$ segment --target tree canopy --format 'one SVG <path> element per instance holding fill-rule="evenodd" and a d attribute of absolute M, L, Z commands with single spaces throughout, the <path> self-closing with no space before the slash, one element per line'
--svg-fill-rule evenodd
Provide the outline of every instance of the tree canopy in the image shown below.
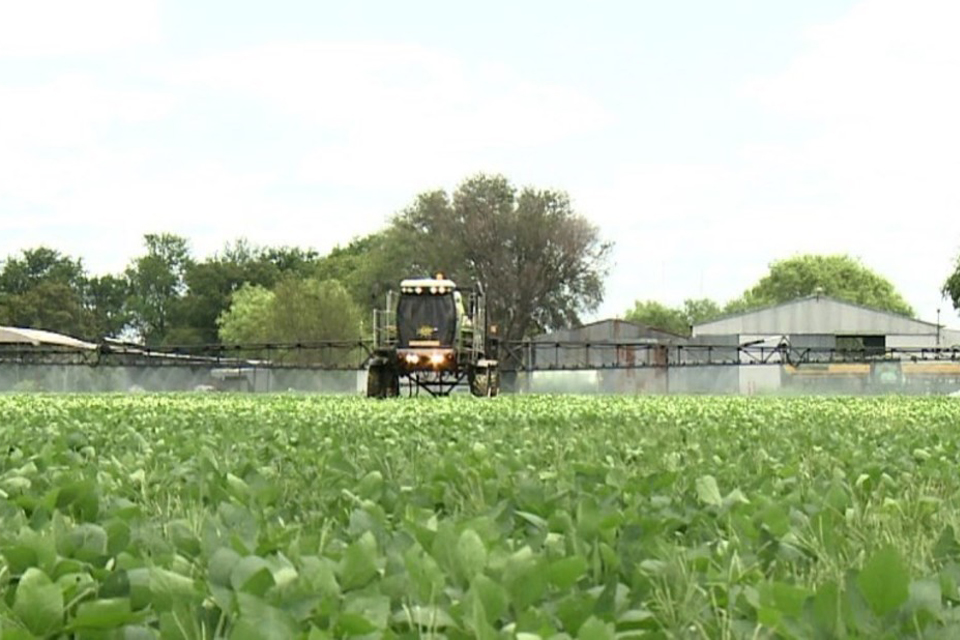
<path fill-rule="evenodd" d="M 279 281 L 272 291 L 257 285 L 244 285 L 233 296 L 231 305 L 218 319 L 221 340 L 225 343 L 244 344 L 342 342 L 358 341 L 363 335 L 363 317 L 360 310 L 344 287 L 335 280 L 300 279 L 290 276 Z M 287 361 L 305 363 L 320 359 L 326 364 L 357 359 L 353 349 L 345 348 L 318 353 L 311 351 L 290 354 Z M 281 359 L 285 354 L 277 353 L 276 358 Z"/>
<path fill-rule="evenodd" d="M 643 324 L 680 335 L 689 335 L 691 326 L 714 318 L 723 313 L 721 307 L 714 301 L 706 298 L 685 300 L 681 308 L 671 307 L 656 301 L 636 301 L 634 305 L 625 315 L 625 319 Z"/>
<path fill-rule="evenodd" d="M 949 275 L 942 288 L 941 292 L 944 297 L 949 297 L 955 310 L 960 311 L 960 255 L 958 255 L 953 272 Z"/>
<path fill-rule="evenodd" d="M 8 257 L 0 271 L 0 324 L 39 328 L 90 339 L 118 333 L 127 322 L 122 308 L 127 289 L 123 280 L 110 275 L 92 278 L 87 275 L 81 260 L 75 260 L 47 247 L 24 250 L 19 256 Z"/>
<path fill-rule="evenodd" d="M 776 261 L 770 265 L 769 273 L 743 294 L 741 302 L 735 302 L 731 305 L 743 310 L 782 303 L 787 301 L 821 292 L 828 296 L 873 308 L 911 316 L 915 315 L 913 309 L 897 291 L 891 282 L 863 265 L 860 261 L 845 255 L 811 255 L 807 254 Z"/>
<path fill-rule="evenodd" d="M 869 307 L 912 316 L 914 311 L 888 280 L 870 270 L 858 261 L 845 255 L 811 255 L 807 254 L 776 261 L 769 266 L 769 272 L 740 296 L 722 305 L 708 298 L 686 300 L 682 307 L 674 308 L 655 301 L 636 301 L 633 307 L 626 312 L 625 318 L 676 333 L 687 335 L 691 326 L 730 313 L 738 313 L 781 303 L 820 292 L 829 296 Z M 960 274 L 956 281 L 960 288 Z"/>
<path fill-rule="evenodd" d="M 179 301 L 186 291 L 185 273 L 193 263 L 186 238 L 172 234 L 145 234 L 146 254 L 133 260 L 125 274 L 129 284 L 128 307 L 133 327 L 149 346 L 179 341 L 170 339 L 176 326 L 175 319 Z"/>
<path fill-rule="evenodd" d="M 489 317 L 503 339 L 517 340 L 543 331 L 577 325 L 581 314 L 596 309 L 603 297 L 603 279 L 606 273 L 610 244 L 601 240 L 598 228 L 575 211 L 567 194 L 556 191 L 514 187 L 505 177 L 480 175 L 466 179 L 451 195 L 441 190 L 421 193 L 411 206 L 395 216 L 386 234 L 388 244 L 397 250 L 396 261 L 407 269 L 392 270 L 393 275 L 426 275 L 441 271 L 464 287 L 478 281 L 487 288 Z"/>

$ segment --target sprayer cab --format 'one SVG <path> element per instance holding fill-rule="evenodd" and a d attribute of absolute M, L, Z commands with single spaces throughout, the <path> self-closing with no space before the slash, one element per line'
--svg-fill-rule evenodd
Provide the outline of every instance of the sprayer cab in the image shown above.
<path fill-rule="evenodd" d="M 374 351 L 368 371 L 367 395 L 375 397 L 398 395 L 401 377 L 408 382 L 411 392 L 423 389 L 434 395 L 447 395 L 465 381 L 475 395 L 496 395 L 499 389 L 499 372 L 489 343 L 484 290 L 479 284 L 468 290 L 459 289 L 454 281 L 439 274 L 435 277 L 401 280 L 399 292 L 388 293 L 385 309 L 374 311 Z"/>

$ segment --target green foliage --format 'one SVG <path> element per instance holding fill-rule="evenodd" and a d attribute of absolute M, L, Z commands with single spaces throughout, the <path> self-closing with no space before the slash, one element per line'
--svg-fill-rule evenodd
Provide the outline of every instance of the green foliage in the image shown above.
<path fill-rule="evenodd" d="M 219 342 L 217 320 L 224 311 L 230 307 L 232 297 L 244 284 L 271 288 L 281 276 L 280 268 L 264 255 L 264 250 L 253 246 L 242 239 L 226 246 L 223 251 L 206 260 L 187 264 L 184 275 L 186 293 L 178 306 L 181 311 L 179 319 L 182 326 L 188 328 L 194 333 L 196 341 L 205 344 L 213 344 Z"/>
<path fill-rule="evenodd" d="M 6 396 L 0 406 L 0 629 L 5 637 L 243 638 L 432 637 L 464 638 L 608 638 L 647 637 L 886 638 L 955 637 L 960 629 L 960 548 L 955 533 L 960 498 L 955 431 L 960 409 L 950 398 L 504 397 L 490 403 L 467 398 L 370 402 L 364 399 L 298 396 Z"/>
<path fill-rule="evenodd" d="M 682 308 L 672 308 L 655 301 L 636 301 L 633 308 L 627 311 L 625 319 L 643 324 L 680 335 L 689 335 L 691 326 L 720 316 L 723 312 L 718 304 L 710 299 L 688 299 L 684 301 Z"/>
<path fill-rule="evenodd" d="M 889 281 L 873 272 L 856 260 L 844 255 L 801 255 L 771 263 L 768 274 L 737 298 L 729 301 L 722 306 L 709 299 L 686 299 L 682 308 L 672 308 L 655 301 L 636 301 L 633 308 L 626 312 L 626 319 L 687 336 L 691 326 L 714 319 L 726 314 L 739 313 L 786 302 L 818 293 L 872 308 L 913 316 L 913 310 Z M 956 300 L 960 300 L 960 274 L 956 279 Z M 951 280 L 944 287 L 944 294 L 948 293 Z"/>
<path fill-rule="evenodd" d="M 128 294 L 128 283 L 123 277 L 110 275 L 88 278 L 84 293 L 85 305 L 90 311 L 90 329 L 86 334 L 93 338 L 100 338 L 105 336 L 114 337 L 119 336 L 128 322 L 129 318 L 125 305 Z"/>
<path fill-rule="evenodd" d="M 845 255 L 801 255 L 772 263 L 768 274 L 743 294 L 743 308 L 753 308 L 776 304 L 811 295 L 819 291 L 828 296 L 874 308 L 912 316 L 913 310 L 889 281 L 869 269 L 857 260 Z"/>
<path fill-rule="evenodd" d="M 354 240 L 344 247 L 337 246 L 327 255 L 318 260 L 312 276 L 319 280 L 337 280 L 347 288 L 359 308 L 368 312 L 373 309 L 382 307 L 387 290 L 396 290 L 401 279 L 411 272 L 409 250 L 397 236 L 396 232 L 380 231 Z"/>
<path fill-rule="evenodd" d="M 958 255 L 953 271 L 948 277 L 944 283 L 941 292 L 944 297 L 949 297 L 955 310 L 960 311 L 960 255 Z"/>
<path fill-rule="evenodd" d="M 188 267 L 193 263 L 186 239 L 172 234 L 145 234 L 146 255 L 134 259 L 125 273 L 129 289 L 127 304 L 132 325 L 147 345 L 163 344 L 168 341 L 168 334 L 178 321 L 176 316 L 178 303 L 186 290 L 185 274 Z"/>
<path fill-rule="evenodd" d="M 393 277 L 428 275 L 441 271 L 466 288 L 479 280 L 487 288 L 489 316 L 504 339 L 514 340 L 547 330 L 577 325 L 581 312 L 594 310 L 603 298 L 603 283 L 611 244 L 600 240 L 598 228 L 574 210 L 567 193 L 529 188 L 517 189 L 504 176 L 479 174 L 463 181 L 452 194 L 436 191 L 419 194 L 413 204 L 396 216 L 385 234 L 387 247 L 398 253 L 398 259 L 387 261 L 399 267 Z"/>
<path fill-rule="evenodd" d="M 80 260 L 74 260 L 46 247 L 23 250 L 21 257 L 11 257 L 4 261 L 0 276 L 0 324 L 43 329 L 91 339 L 118 334 L 124 324 L 123 303 L 125 296 L 125 285 L 120 279 L 109 276 L 94 279 L 87 275 Z"/>
<path fill-rule="evenodd" d="M 272 326 L 272 307 L 275 297 L 273 292 L 256 285 L 245 284 L 232 295 L 232 301 L 228 309 L 218 318 L 219 336 L 224 343 L 233 344 L 269 343 Z"/>
<path fill-rule="evenodd" d="M 280 281 L 272 292 L 261 287 L 246 285 L 234 294 L 232 306 L 218 318 L 221 339 L 224 343 L 245 344 L 290 343 L 312 343 L 325 341 L 358 342 L 362 334 L 362 314 L 345 288 L 336 281 L 301 280 L 289 277 Z M 332 364 L 343 361 L 356 362 L 358 356 L 352 349 L 332 349 L 319 353 L 312 351 L 285 353 L 274 353 L 271 357 L 275 360 L 286 358 L 290 362 L 305 364 L 318 357 L 322 363 Z"/>
<path fill-rule="evenodd" d="M 636 301 L 633 306 L 625 315 L 626 320 L 647 325 L 654 328 L 680 335 L 689 335 L 689 323 L 682 310 L 669 307 L 659 302 L 652 301 Z"/>

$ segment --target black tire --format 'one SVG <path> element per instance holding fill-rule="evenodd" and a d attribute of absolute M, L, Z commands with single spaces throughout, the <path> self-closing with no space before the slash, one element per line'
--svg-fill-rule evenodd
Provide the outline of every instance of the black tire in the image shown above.
<path fill-rule="evenodd" d="M 492 367 L 488 368 L 484 367 L 471 370 L 468 377 L 471 394 L 477 397 L 493 397 L 499 394 L 499 374 L 498 369 Z"/>
<path fill-rule="evenodd" d="M 398 397 L 400 394 L 400 388 L 399 375 L 394 371 L 384 370 L 383 375 L 385 397 Z"/>
<path fill-rule="evenodd" d="M 384 397 L 384 376 L 385 370 L 383 366 L 375 363 L 368 368 L 367 383 L 367 397 L 374 398 L 380 398 Z"/>
<path fill-rule="evenodd" d="M 491 377 L 491 381 L 489 393 L 489 397 L 495 397 L 499 395 L 500 387 L 500 376 L 498 368 L 493 368 L 490 372 Z"/>

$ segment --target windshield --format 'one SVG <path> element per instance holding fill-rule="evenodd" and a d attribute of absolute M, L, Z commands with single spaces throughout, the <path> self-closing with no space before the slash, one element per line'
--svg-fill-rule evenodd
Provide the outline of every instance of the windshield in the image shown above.
<path fill-rule="evenodd" d="M 399 344 L 400 348 L 422 346 L 453 346 L 456 328 L 456 315 L 453 295 L 449 293 L 442 295 L 402 295 L 398 303 L 397 318 Z"/>

